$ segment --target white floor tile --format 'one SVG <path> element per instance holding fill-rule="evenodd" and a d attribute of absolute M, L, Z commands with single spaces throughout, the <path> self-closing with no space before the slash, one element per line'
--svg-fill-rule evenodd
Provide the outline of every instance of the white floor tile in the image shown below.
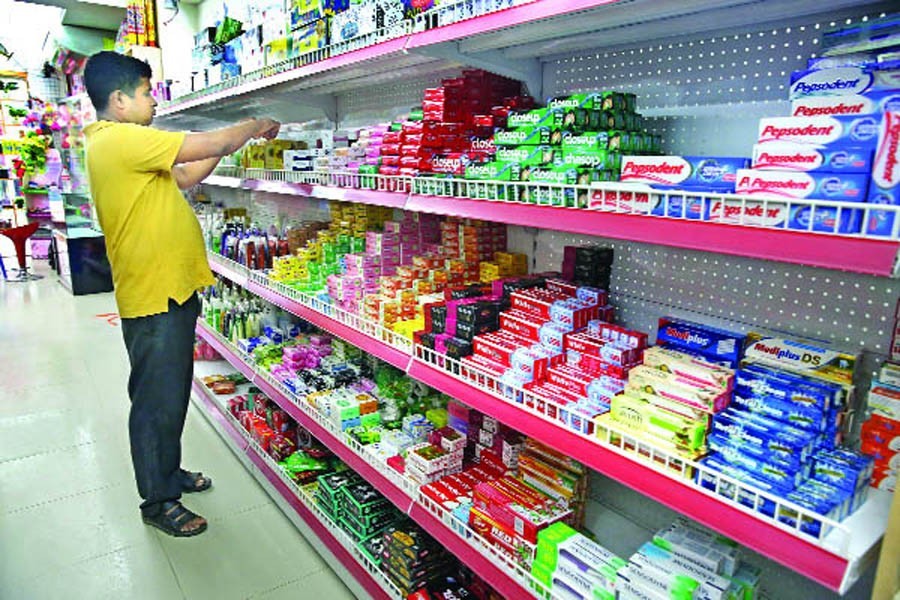
<path fill-rule="evenodd" d="M 186 505 L 209 519 L 211 529 L 194 539 L 173 539 L 141 523 L 127 437 L 127 382 L 129 366 L 119 326 L 111 326 L 101 314 L 116 312 L 113 294 L 72 297 L 44 267 L 47 279 L 25 285 L 0 284 L 0 431 L 0 598 L 22 599 L 125 598 L 132 600 L 198 600 L 257 597 L 271 599 L 305 595 L 341 599 L 351 595 L 230 451 L 205 419 L 192 407 L 186 424 L 183 449 L 185 467 L 206 472 L 215 480 L 213 490 L 183 497 Z"/>

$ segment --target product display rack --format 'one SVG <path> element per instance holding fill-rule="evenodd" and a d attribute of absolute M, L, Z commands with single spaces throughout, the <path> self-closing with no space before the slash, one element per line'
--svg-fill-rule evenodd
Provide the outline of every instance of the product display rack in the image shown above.
<path fill-rule="evenodd" d="M 195 375 L 192 399 L 195 405 L 213 426 L 229 447 L 274 498 L 280 498 L 302 522 L 322 543 L 327 550 L 370 596 L 377 599 L 402 599 L 403 595 L 364 554 L 357 549 L 355 544 L 343 530 L 318 508 L 317 503 L 300 487 L 289 479 L 272 459 L 249 435 L 200 380 L 200 375 Z M 220 363 L 211 363 L 207 368 Z"/>
<path fill-rule="evenodd" d="M 370 483 L 399 509 L 405 513 L 473 571 L 490 583 L 503 597 L 514 598 L 531 595 L 530 586 L 541 586 L 508 556 L 504 554 L 420 493 L 416 484 L 369 456 L 365 448 L 343 434 L 312 407 L 294 396 L 276 380 L 253 365 L 222 337 L 203 323 L 197 325 L 197 334 L 206 341 L 233 366 L 337 456 Z"/>
<path fill-rule="evenodd" d="M 703 194 L 680 191 L 648 193 L 640 205 L 630 200 L 635 188 L 613 183 L 595 187 L 442 179 L 438 180 L 397 176 L 356 175 L 345 173 L 310 173 L 224 167 L 203 182 L 208 185 L 321 199 L 363 203 L 443 215 L 493 221 L 516 225 L 691 249 L 883 276 L 897 276 L 900 244 L 900 207 L 878 207 L 894 216 L 895 229 L 890 236 L 866 236 L 862 234 L 834 234 L 769 227 L 743 222 L 740 215 L 735 223 L 720 223 L 651 215 L 641 207 L 652 201 L 668 207 L 672 195 L 695 198 L 705 207 L 729 201 L 745 207 L 749 202 L 760 202 L 764 213 L 770 205 L 817 208 L 836 207 L 840 210 L 861 210 L 864 222 L 870 210 L 867 205 L 825 201 L 783 200 L 732 194 Z M 560 190 L 589 196 L 596 209 L 569 208 L 436 194 L 435 186 L 450 190 L 474 191 L 499 190 L 513 196 L 524 190 L 531 191 Z M 363 181 L 376 189 L 358 187 Z"/>
<path fill-rule="evenodd" d="M 355 329 L 341 322 L 354 317 L 335 307 L 320 303 L 329 313 L 321 312 L 310 322 L 377 357 L 402 358 L 391 362 L 415 379 L 453 397 L 462 399 L 472 407 L 541 442 L 560 450 L 589 467 L 709 527 L 835 591 L 845 593 L 862 573 L 876 554 L 884 530 L 891 497 L 889 493 L 873 489 L 865 506 L 841 523 L 823 519 L 797 506 L 638 440 L 625 431 L 612 431 L 603 439 L 575 432 L 549 416 L 560 409 L 521 390 L 510 391 L 489 375 L 456 362 L 421 346 L 413 346 L 396 334 L 370 324 L 367 331 Z M 313 299 L 220 256 L 210 254 L 210 266 L 216 272 L 251 292 L 304 319 L 316 312 Z M 764 498 L 801 515 L 823 521 L 831 532 L 816 539 L 799 531 L 800 518 L 794 527 L 763 516 L 735 500 L 736 490 L 752 498 L 757 507 Z M 698 470 L 715 478 L 718 493 L 699 487 L 690 476 Z"/>
<path fill-rule="evenodd" d="M 310 119 L 302 104 L 322 110 L 337 128 L 370 124 L 373 107 L 383 108 L 371 90 L 414 78 L 438 78 L 468 65 L 523 80 L 537 98 L 602 89 L 630 90 L 652 105 L 644 112 L 667 137 L 670 153 L 696 154 L 695 138 L 706 142 L 703 152 L 739 156 L 748 153 L 755 117 L 786 114 L 786 77 L 816 51 L 813 31 L 893 8 L 887 2 L 772 2 L 699 0 L 670 7 L 646 0 L 626 2 L 585 1 L 564 3 L 537 0 L 503 11 L 424 31 L 418 21 L 396 38 L 339 54 L 335 48 L 195 93 L 160 108 L 161 121 L 179 126 L 197 119 L 228 121 L 249 114 L 266 113 L 286 121 Z M 895 277 L 900 238 L 897 229 L 884 238 L 767 228 L 748 223 L 718 223 L 646 215 L 628 199 L 629 188 L 612 183 L 587 189 L 593 209 L 579 209 L 467 198 L 463 186 L 507 186 L 515 191 L 529 185 L 328 173 L 302 173 L 234 168 L 219 170 L 204 183 L 237 190 L 361 203 L 492 221 L 566 233 L 552 241 L 588 235 L 662 247 L 659 252 L 641 247 L 632 254 L 626 294 L 619 290 L 626 322 L 647 324 L 635 315 L 649 303 L 682 308 L 726 327 L 729 321 L 775 330 L 777 315 L 758 316 L 784 282 L 785 301 L 779 314 L 797 321 L 796 335 L 805 335 L 856 347 L 860 336 L 876 334 L 877 324 L 846 336 L 830 330 L 832 314 L 814 314 L 814 299 L 798 309 L 799 286 L 819 293 L 822 303 L 841 305 L 892 287 L 879 280 L 868 286 L 862 276 Z M 525 394 L 502 389 L 493 379 L 395 337 L 392 333 L 213 255 L 211 267 L 252 292 L 399 367 L 416 378 L 583 462 L 598 472 L 712 528 L 832 590 L 845 594 L 874 557 L 883 531 L 890 497 L 874 489 L 864 508 L 817 540 L 684 479 L 685 469 L 698 468 L 620 434 L 599 441 L 562 427 Z M 705 294 L 664 302 L 656 292 L 672 291 L 673 276 L 648 273 L 641 261 L 651 254 L 693 258 L 707 256 L 714 271 L 738 264 L 747 281 L 709 281 L 731 304 L 701 308 Z M 757 311 L 728 312 L 754 295 L 732 299 L 731 293 L 769 275 L 770 263 L 776 278 L 756 293 Z M 851 329 L 878 309 L 864 304 L 844 322 Z M 797 265 L 840 270 L 797 282 L 782 278 L 814 271 Z M 791 201 L 794 205 L 866 209 L 865 205 Z M 395 114 L 416 102 L 415 96 L 393 95 Z M 753 197 L 715 196 L 723 200 L 767 202 Z M 640 288 L 639 277 L 653 277 L 649 292 Z M 877 340 L 862 347 L 877 354 L 883 348 Z M 719 475 L 719 492 L 736 484 Z M 844 274 L 856 292 L 840 288 Z M 659 193 L 665 207 L 670 198 Z"/>

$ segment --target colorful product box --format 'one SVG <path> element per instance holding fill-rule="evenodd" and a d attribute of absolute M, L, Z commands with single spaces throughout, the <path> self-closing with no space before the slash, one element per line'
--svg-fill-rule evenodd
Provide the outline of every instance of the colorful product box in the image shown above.
<path fill-rule="evenodd" d="M 677 375 L 642 365 L 630 370 L 627 388 L 641 390 L 676 402 L 680 402 L 707 412 L 714 413 L 721 411 L 727 406 L 730 399 L 730 394 L 720 389 L 696 385 L 696 381 Z"/>
<path fill-rule="evenodd" d="M 883 90 L 856 94 L 833 96 L 808 96 L 792 101 L 792 116 L 802 117 L 825 116 L 853 116 L 873 114 L 880 114 L 891 111 L 896 112 L 900 111 L 900 93 L 896 90 Z"/>
<path fill-rule="evenodd" d="M 696 352 L 700 354 L 710 361 L 727 361 L 731 367 L 735 367 L 746 339 L 745 335 L 715 328 L 698 323 L 670 317 L 660 317 L 657 335 L 657 342 L 665 347 Z"/>
<path fill-rule="evenodd" d="M 825 173 L 871 173 L 873 152 L 871 148 L 856 146 L 831 146 L 824 148 L 793 142 L 769 142 L 755 145 L 753 150 L 752 169 Z"/>
<path fill-rule="evenodd" d="M 814 173 L 744 169 L 740 169 L 737 174 L 736 193 L 770 197 L 778 199 L 812 199 L 851 202 L 863 202 L 867 195 L 869 177 L 862 173 Z M 858 215 L 861 211 L 844 210 L 841 215 Z M 815 209 L 817 213 L 827 210 L 823 207 Z M 714 207 L 710 214 L 715 214 Z"/>
<path fill-rule="evenodd" d="M 789 99 L 793 101 L 809 97 L 822 96 L 845 96 L 857 94 L 864 94 L 885 90 L 895 90 L 900 89 L 900 70 L 875 69 L 859 65 L 822 69 L 810 69 L 792 72 Z"/>
<path fill-rule="evenodd" d="M 800 143 L 823 147 L 837 144 L 853 146 L 874 147 L 878 134 L 879 119 L 877 114 L 857 117 L 776 117 L 760 119 L 757 143 L 766 143 L 776 141 Z"/>
<path fill-rule="evenodd" d="M 803 463 L 810 455 L 815 442 L 815 434 L 793 428 L 775 421 L 766 421 L 733 409 L 729 409 L 717 415 L 712 424 L 711 432 L 731 441 L 734 446 L 751 445 L 762 451 L 790 459 L 790 455 L 796 453 Z"/>
<path fill-rule="evenodd" d="M 824 347 L 789 339 L 764 337 L 758 334 L 750 334 L 744 357 L 746 361 L 767 364 L 803 375 L 819 378 L 844 386 L 852 386 L 853 376 L 857 360 L 856 356 Z"/>
<path fill-rule="evenodd" d="M 900 112 L 886 112 L 882 117 L 879 130 L 868 198 L 869 204 L 900 205 L 900 135 Z M 877 235 L 891 235 L 895 227 L 896 213 L 891 211 L 870 210 L 865 225 L 866 233 Z"/>
<path fill-rule="evenodd" d="M 705 448 L 707 429 L 706 423 L 687 419 L 650 403 L 640 398 L 629 395 L 627 392 L 616 396 L 611 400 L 610 411 L 613 419 L 628 429 L 632 429 L 643 432 L 653 437 L 658 438 L 687 451 L 701 450 Z"/>
<path fill-rule="evenodd" d="M 729 191 L 734 189 L 738 170 L 746 168 L 751 164 L 749 158 L 680 156 L 623 156 L 620 181 L 649 184 L 653 186 L 684 187 L 699 187 Z"/>
<path fill-rule="evenodd" d="M 732 389 L 734 382 L 734 371 L 696 358 L 677 351 L 657 346 L 645 349 L 643 356 L 643 364 L 655 368 L 664 370 L 691 379 L 696 380 L 698 384 L 713 387 L 720 387 L 726 390 Z"/>

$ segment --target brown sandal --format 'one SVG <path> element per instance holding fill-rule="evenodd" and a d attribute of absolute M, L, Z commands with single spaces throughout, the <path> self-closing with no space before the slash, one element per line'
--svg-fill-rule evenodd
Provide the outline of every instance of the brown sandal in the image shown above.
<path fill-rule="evenodd" d="M 157 528 L 165 533 L 174 537 L 189 537 L 197 535 L 208 529 L 205 521 L 198 527 L 191 529 L 186 529 L 187 525 L 196 519 L 203 518 L 187 509 L 178 501 L 168 501 L 161 504 L 160 511 L 154 516 L 143 516 L 144 523 Z"/>

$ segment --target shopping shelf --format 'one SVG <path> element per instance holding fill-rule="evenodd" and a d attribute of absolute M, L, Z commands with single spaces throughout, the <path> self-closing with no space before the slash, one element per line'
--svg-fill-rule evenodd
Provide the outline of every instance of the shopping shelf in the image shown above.
<path fill-rule="evenodd" d="M 543 98 L 543 75 L 539 58 L 583 48 L 609 47 L 646 40 L 662 39 L 759 23 L 772 23 L 874 3 L 878 0 L 796 0 L 772 2 L 762 12 L 755 3 L 744 0 L 697 0 L 665 6 L 655 0 L 522 0 L 471 0 L 445 4 L 404 22 L 235 77 L 164 103 L 157 112 L 161 120 L 194 111 L 225 120 L 267 107 L 267 103 L 282 102 L 297 107 L 310 106 L 321 109 L 333 122 L 338 120 L 334 103 L 322 98 L 327 95 L 369 89 L 374 85 L 395 83 L 398 79 L 457 71 L 462 64 L 485 69 L 524 81 L 532 96 Z M 248 104 L 248 96 L 265 89 L 265 98 L 254 97 Z"/>
<path fill-rule="evenodd" d="M 373 598 L 402 600 L 404 596 L 400 591 L 365 554 L 361 552 L 351 538 L 319 508 L 315 500 L 294 482 L 289 479 L 269 455 L 256 443 L 236 420 L 211 394 L 210 390 L 195 377 L 193 384 L 193 399 L 195 404 L 216 429 L 236 454 L 250 464 L 258 476 L 262 476 L 269 485 L 293 510 L 296 514 L 313 532 L 339 562 Z"/>
<path fill-rule="evenodd" d="M 440 543 L 476 573 L 490 583 L 505 598 L 519 598 L 534 595 L 530 588 L 540 586 L 530 575 L 510 558 L 419 492 L 417 484 L 401 475 L 369 453 L 367 449 L 342 433 L 337 425 L 328 420 L 311 405 L 296 397 L 279 382 L 264 371 L 258 370 L 228 342 L 204 323 L 199 321 L 196 333 L 206 341 L 226 360 L 343 461 L 370 483 L 399 509 L 407 514 Z"/>
<path fill-rule="evenodd" d="M 228 167 L 204 182 L 213 185 L 324 199 L 364 203 L 442 215 L 476 219 L 704 251 L 883 276 L 897 276 L 900 247 L 900 207 L 813 200 L 799 200 L 679 191 L 636 191 L 633 186 L 613 183 L 590 186 L 492 182 L 317 172 L 295 173 L 285 171 Z M 894 231 L 887 237 L 812 231 L 812 217 L 807 231 L 773 226 L 756 215 L 779 211 L 783 214 L 802 209 L 810 212 L 830 210 L 856 215 L 865 224 L 874 209 L 893 215 Z M 592 208 L 574 208 L 538 205 L 524 202 L 477 199 L 472 197 L 498 197 L 517 198 L 523 195 L 582 196 Z M 700 211 L 722 222 L 698 220 L 681 207 L 690 203 Z M 670 216 L 651 215 L 654 207 Z"/>
<path fill-rule="evenodd" d="M 286 286 L 268 281 L 263 273 L 250 272 L 246 289 L 303 318 L 312 315 L 314 324 L 377 356 L 386 356 L 415 379 L 453 397 L 550 446 L 563 451 L 593 469 L 733 539 L 831 589 L 842 593 L 847 591 L 874 558 L 886 525 L 891 495 L 873 488 L 866 504 L 841 524 L 824 518 L 797 506 L 641 441 L 623 430 L 609 429 L 605 437 L 583 434 L 565 426 L 555 416 L 566 408 L 500 384 L 495 378 L 423 347 L 407 343 L 402 349 L 384 340 L 387 330 L 313 299 L 295 300 L 289 294 L 304 297 Z M 765 500 L 775 503 L 780 509 L 799 516 L 792 527 L 753 509 Z M 225 276 L 243 277 L 240 266 L 222 257 L 209 255 L 212 268 Z M 801 522 L 822 521 L 821 535 L 813 536 L 800 530 Z M 698 472 L 716 484 L 712 491 L 695 482 Z M 362 324 L 368 331 L 353 328 Z"/>

